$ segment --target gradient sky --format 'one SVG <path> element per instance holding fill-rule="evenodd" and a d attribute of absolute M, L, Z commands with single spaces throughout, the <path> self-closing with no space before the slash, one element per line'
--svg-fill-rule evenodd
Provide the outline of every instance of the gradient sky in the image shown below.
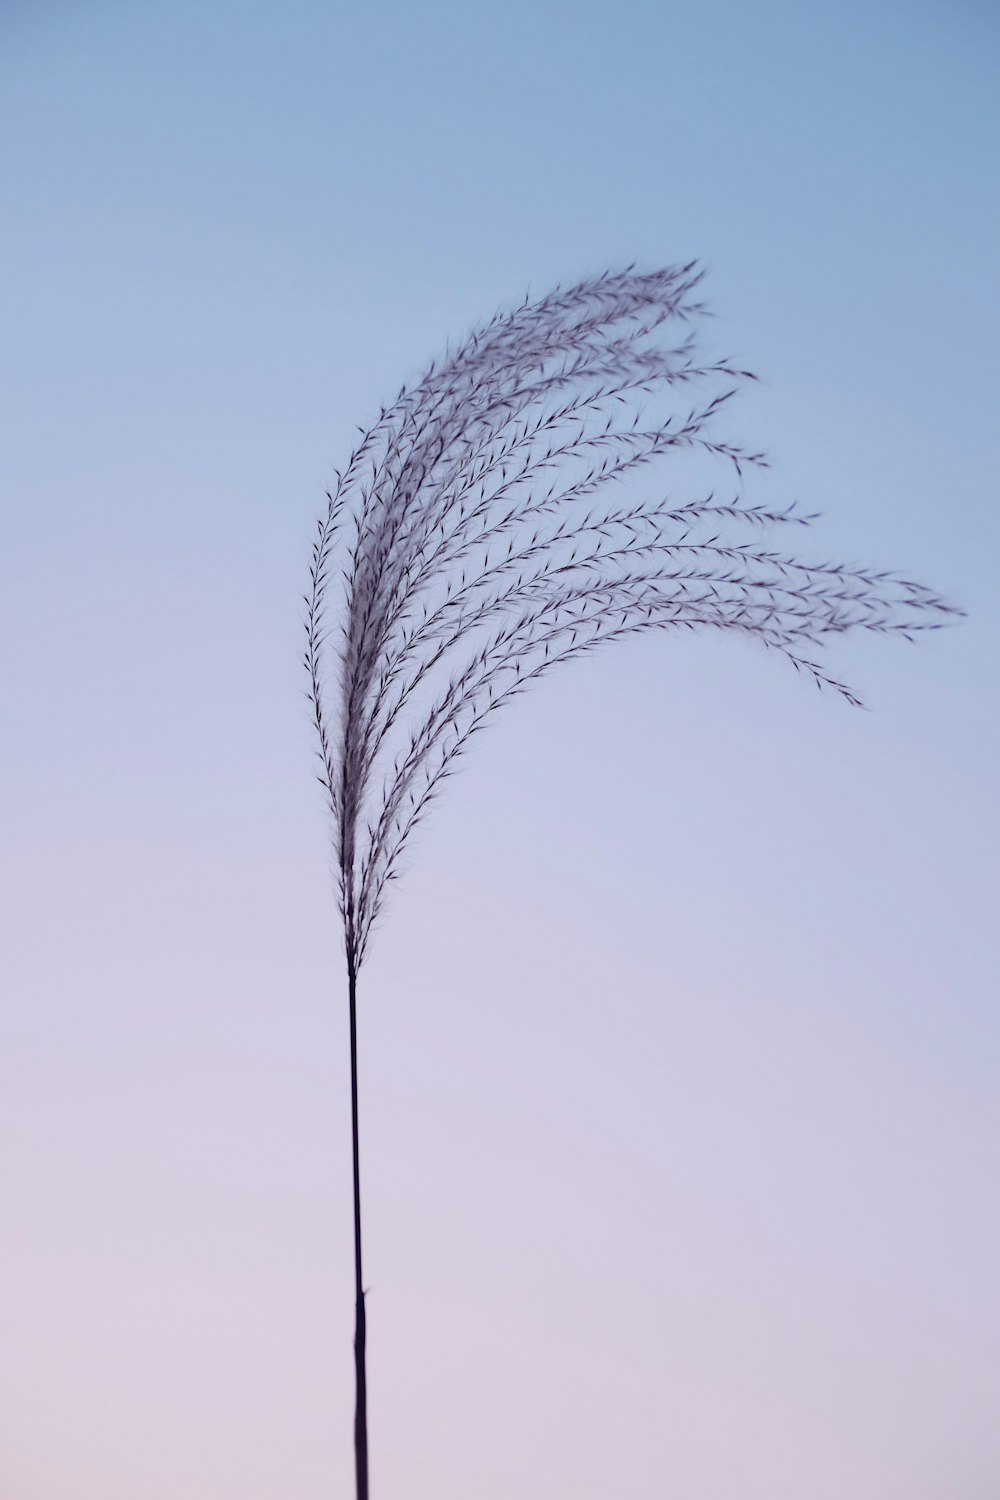
<path fill-rule="evenodd" d="M 991 1500 L 1000 1492 L 997 925 L 998 198 L 997 11 L 984 0 L 848 3 L 385 4 L 7 0 L 0 11 L 4 183 L 2 389 L 3 916 L 0 1489 L 2 1500 L 325 1500 L 351 1494 L 352 1292 L 345 996 L 326 841 L 300 677 L 300 602 L 313 517 L 356 428 L 443 343 L 512 298 L 611 265 L 705 259 L 719 351 L 747 359 L 763 378 L 732 421 L 776 460 L 765 493 L 825 512 L 813 548 L 911 570 L 969 609 L 969 621 L 916 647 L 862 639 L 835 654 L 873 711 L 856 713 L 736 641 L 648 639 L 555 677 L 486 736 L 414 849 L 363 976 L 361 1036 L 373 1494 L 403 1500 Z"/>

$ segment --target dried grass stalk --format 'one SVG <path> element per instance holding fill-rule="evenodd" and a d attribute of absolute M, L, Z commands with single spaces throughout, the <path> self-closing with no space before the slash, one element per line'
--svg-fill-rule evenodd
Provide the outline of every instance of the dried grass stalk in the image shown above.
<path fill-rule="evenodd" d="M 744 480 L 767 459 L 720 434 L 721 420 L 750 371 L 703 354 L 699 339 L 705 309 L 696 296 L 703 273 L 692 263 L 643 274 L 631 269 L 583 281 L 495 316 L 385 407 L 337 477 L 314 541 L 307 604 L 305 661 L 324 791 L 332 819 L 349 982 L 354 1160 L 358 1407 L 355 1432 L 359 1500 L 368 1495 L 364 1317 L 357 1131 L 356 982 L 380 910 L 411 836 L 472 740 L 494 713 L 557 665 L 644 631 L 731 630 L 782 657 L 807 679 L 857 705 L 856 694 L 822 664 L 822 649 L 834 637 L 858 630 L 906 637 L 942 627 L 958 613 L 928 588 L 897 573 L 794 556 L 779 537 L 795 535 L 816 517 L 749 500 Z M 685 483 L 705 486 L 681 497 L 665 491 L 659 477 L 669 459 Z"/>

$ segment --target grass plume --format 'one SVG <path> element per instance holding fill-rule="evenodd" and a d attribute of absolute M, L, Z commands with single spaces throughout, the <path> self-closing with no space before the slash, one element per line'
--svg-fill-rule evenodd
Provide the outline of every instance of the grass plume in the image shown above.
<path fill-rule="evenodd" d="M 731 402 L 752 373 L 702 352 L 701 270 L 692 263 L 650 272 L 605 273 L 498 314 L 400 391 L 363 436 L 332 489 L 314 541 L 306 608 L 306 666 L 322 783 L 332 821 L 349 982 L 355 1209 L 357 1415 L 355 1437 L 358 1500 L 368 1500 L 367 1418 L 357 1111 L 356 981 L 376 922 L 409 840 L 474 738 L 496 712 L 557 666 L 642 632 L 733 631 L 785 660 L 807 680 L 857 705 L 856 694 L 823 663 L 823 647 L 852 630 L 911 638 L 946 624 L 958 613 L 926 586 L 896 573 L 830 561 L 803 561 L 790 545 L 816 517 L 749 500 L 744 480 L 767 459 L 723 434 Z M 664 489 L 662 475 L 670 460 L 685 480 L 682 495 Z"/>

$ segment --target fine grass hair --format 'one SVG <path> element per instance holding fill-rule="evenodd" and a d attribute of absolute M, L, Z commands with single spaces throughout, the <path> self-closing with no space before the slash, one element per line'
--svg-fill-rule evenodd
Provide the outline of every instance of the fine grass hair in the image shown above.
<path fill-rule="evenodd" d="M 859 630 L 906 637 L 938 628 L 957 613 L 927 587 L 896 573 L 791 555 L 787 540 L 817 519 L 796 509 L 750 503 L 743 480 L 767 460 L 719 431 L 740 386 L 755 377 L 727 360 L 705 360 L 698 341 L 706 310 L 696 296 L 702 274 L 694 263 L 647 273 L 607 273 L 497 315 L 384 408 L 337 478 L 313 546 L 307 607 L 305 660 L 323 784 L 332 819 L 347 950 L 358 967 L 407 842 L 460 756 L 492 715 L 560 663 L 643 632 L 732 631 L 782 657 L 807 679 L 857 705 L 858 697 L 820 659 L 830 638 Z M 680 456 L 699 458 L 707 472 L 701 493 L 679 495 L 663 489 L 663 471 Z"/>

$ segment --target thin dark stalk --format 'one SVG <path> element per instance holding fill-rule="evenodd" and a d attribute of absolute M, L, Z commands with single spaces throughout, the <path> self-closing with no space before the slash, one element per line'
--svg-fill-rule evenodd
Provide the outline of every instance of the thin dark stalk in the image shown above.
<path fill-rule="evenodd" d="M 357 1043 L 356 990 L 356 971 L 353 956 L 349 954 L 348 963 L 352 1132 L 354 1235 L 356 1307 L 355 1342 L 356 1409 L 354 1434 L 357 1496 L 359 1500 L 369 1500 L 368 1467 L 365 1298 L 362 1268 L 362 1244 L 359 1145 Z"/>

